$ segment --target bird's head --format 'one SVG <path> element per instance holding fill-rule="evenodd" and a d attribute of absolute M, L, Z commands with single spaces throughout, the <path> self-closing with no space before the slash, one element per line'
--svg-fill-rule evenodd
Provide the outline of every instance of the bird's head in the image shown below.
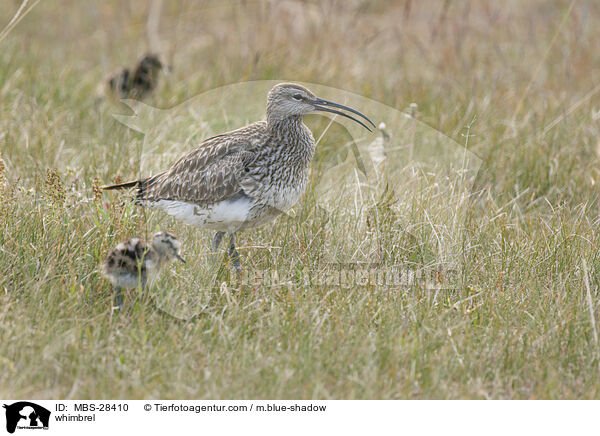
<path fill-rule="evenodd" d="M 155 250 L 162 256 L 164 256 L 170 261 L 174 259 L 177 259 L 185 263 L 185 260 L 181 257 L 180 253 L 181 243 L 177 238 L 177 237 L 168 232 L 162 231 L 154 235 L 152 244 Z"/>
<path fill-rule="evenodd" d="M 342 109 L 357 115 L 361 117 L 374 127 L 376 127 L 371 120 L 361 113 L 356 110 L 346 106 L 316 97 L 313 93 L 306 88 L 300 85 L 292 83 L 282 83 L 274 86 L 268 94 L 267 103 L 267 119 L 270 121 L 281 121 L 287 118 L 303 116 L 318 111 L 334 113 L 350 119 L 358 123 L 371 132 L 370 127 L 352 116 L 333 108 Z"/>
<path fill-rule="evenodd" d="M 154 54 L 146 54 L 142 59 L 140 62 L 140 65 L 148 70 L 155 71 L 161 70 L 163 67 L 163 65 L 158 56 Z"/>
<path fill-rule="evenodd" d="M 138 65 L 138 71 L 142 71 L 155 77 L 159 72 L 168 73 L 172 72 L 173 68 L 172 65 L 169 65 L 165 62 L 163 56 L 159 57 L 158 55 L 149 53 L 144 56 L 140 61 Z"/>

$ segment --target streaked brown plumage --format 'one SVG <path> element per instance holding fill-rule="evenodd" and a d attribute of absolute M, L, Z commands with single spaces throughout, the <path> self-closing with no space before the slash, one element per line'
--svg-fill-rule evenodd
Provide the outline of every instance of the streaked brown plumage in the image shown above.
<path fill-rule="evenodd" d="M 124 68 L 108 80 L 108 88 L 111 94 L 118 98 L 126 98 L 143 99 L 148 95 L 157 87 L 159 74 L 163 66 L 158 57 L 152 54 L 146 54 L 138 64 L 133 72 L 128 68 Z"/>
<path fill-rule="evenodd" d="M 303 86 L 291 83 L 283 83 L 275 86 L 269 93 L 267 100 L 267 119 L 224 134 L 207 139 L 197 148 L 182 157 L 166 171 L 144 179 L 102 188 L 107 190 L 137 188 L 136 203 L 144 206 L 159 208 L 187 224 L 217 230 L 213 244 L 215 251 L 224 233 L 231 233 L 229 253 L 234 259 L 234 264 L 239 270 L 239 261 L 235 249 L 233 233 L 238 230 L 263 224 L 273 219 L 294 205 L 300 198 L 307 184 L 311 160 L 315 149 L 315 142 L 311 132 L 302 122 L 303 116 L 314 111 L 331 112 L 354 120 L 369 130 L 368 126 L 352 116 L 331 108 L 340 108 L 358 115 L 374 126 L 367 117 L 351 108 L 318 98 Z"/>
<path fill-rule="evenodd" d="M 116 306 L 120 311 L 122 304 L 121 288 L 135 288 L 139 286 L 144 289 L 157 275 L 165 264 L 175 259 L 183 260 L 179 253 L 181 244 L 175 236 L 167 232 L 159 232 L 154 235 L 151 245 L 137 238 L 133 238 L 116 246 L 108 255 L 102 265 L 102 271 L 104 276 L 109 279 L 116 289 Z"/>

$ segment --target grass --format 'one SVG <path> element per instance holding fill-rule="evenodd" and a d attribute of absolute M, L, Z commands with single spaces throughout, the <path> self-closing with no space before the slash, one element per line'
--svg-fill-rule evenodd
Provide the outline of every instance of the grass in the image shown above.
<path fill-rule="evenodd" d="M 597 46 L 600 10 L 594 2 L 481 2 L 368 2 L 199 4 L 183 1 L 165 3 L 158 32 L 174 70 L 147 103 L 164 110 L 152 136 L 131 130 L 112 117 L 128 108 L 95 101 L 97 85 L 114 68 L 132 63 L 145 51 L 147 7 L 140 1 L 67 2 L 68 15 L 50 2 L 40 2 L 0 43 L 0 153 L 6 165 L 0 197 L 0 398 L 322 398 L 326 399 L 509 398 L 599 398 L 600 384 L 597 326 L 600 276 L 597 185 L 600 178 L 598 105 L 594 68 L 600 61 Z M 374 137 L 362 135 L 346 122 L 329 126 L 327 118 L 306 117 L 317 138 L 325 131 L 314 161 L 310 188 L 291 214 L 263 228 L 238 235 L 246 279 L 240 283 L 220 259 L 215 266 L 207 263 L 208 232 L 184 227 L 161 214 L 145 212 L 123 201 L 127 196 L 99 193 L 97 186 L 162 167 L 148 156 L 169 160 L 211 133 L 237 127 L 262 117 L 263 91 L 237 105 L 233 90 L 220 108 L 208 90 L 255 80 L 291 80 L 322 85 L 326 96 L 344 103 L 345 91 L 361 95 L 351 104 L 386 125 L 392 137 L 383 144 L 387 157 L 382 178 L 363 180 L 360 190 L 335 190 L 355 184 L 356 156 L 348 140 L 356 137 L 359 153 L 364 159 Z M 163 227 L 180 234 L 189 265 L 171 265 L 148 299 L 129 297 L 120 316 L 111 313 L 111 288 L 97 271 L 104 254 L 118 241 Z M 369 264 L 385 270 L 404 264 L 444 271 L 452 264 L 462 274 L 451 290 L 369 283 L 335 284 L 337 263 Z M 458 144 L 467 145 L 474 164 L 464 179 L 460 167 Z M 0 4 L 1 17 L 11 17 L 19 6 L 15 1 Z M 418 103 L 418 123 L 403 117 L 412 102 Z M 416 165 L 407 158 L 413 141 Z"/>

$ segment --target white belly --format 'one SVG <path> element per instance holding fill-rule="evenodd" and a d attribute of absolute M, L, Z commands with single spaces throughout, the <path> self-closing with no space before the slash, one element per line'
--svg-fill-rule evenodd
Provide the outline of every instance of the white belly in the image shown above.
<path fill-rule="evenodd" d="M 286 212 L 299 201 L 304 191 L 307 182 L 304 179 L 303 183 L 293 186 L 272 188 L 268 191 L 266 196 L 268 199 L 267 204 L 275 208 L 281 212 Z"/>
<path fill-rule="evenodd" d="M 162 210 L 176 219 L 181 221 L 188 225 L 202 227 L 222 231 L 234 232 L 244 224 L 248 219 L 249 213 L 254 201 L 248 197 L 240 197 L 233 200 L 225 200 L 210 206 L 203 207 L 190 203 L 180 201 L 162 200 L 145 204 L 147 206 L 157 208 Z"/>
<path fill-rule="evenodd" d="M 111 277 L 111 281 L 114 286 L 124 288 L 136 288 L 141 282 L 139 277 L 135 275 L 129 274 L 120 274 L 115 277 Z"/>

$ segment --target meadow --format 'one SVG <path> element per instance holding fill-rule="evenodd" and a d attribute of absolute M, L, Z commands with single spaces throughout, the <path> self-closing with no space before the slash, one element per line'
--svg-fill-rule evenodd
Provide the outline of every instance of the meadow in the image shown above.
<path fill-rule="evenodd" d="M 181 0 L 163 3 L 157 19 L 150 21 L 147 1 L 40 1 L 0 42 L 0 189 L 0 398 L 70 399 L 210 398 L 215 399 L 594 399 L 600 396 L 600 346 L 597 327 L 600 286 L 597 184 L 600 180 L 600 86 L 598 82 L 600 6 L 592 1 L 454 1 L 200 2 Z M 240 281 L 224 258 L 207 253 L 211 234 L 130 204 L 129 195 L 100 192 L 100 185 L 131 179 L 160 169 L 206 137 L 263 118 L 266 89 L 278 81 L 302 82 L 325 97 L 350 104 L 387 127 L 370 135 L 347 122 L 314 115 L 305 118 L 318 141 L 310 186 L 300 204 L 273 224 L 237 235 L 244 273 Z M 146 299 L 130 294 L 120 315 L 112 312 L 112 288 L 99 272 L 100 261 L 114 244 L 136 235 L 145 236 L 163 227 L 180 235 L 188 264 L 171 265 Z M 156 107 L 159 122 L 146 123 L 144 134 L 127 126 L 134 114 L 128 106 L 99 97 L 99 85 L 112 71 L 135 62 L 147 51 L 159 51 L 172 68 L 145 106 L 131 105 L 141 113 Z M 460 273 L 444 287 L 362 280 L 339 284 L 340 266 L 389 270 L 404 264 L 444 274 L 450 268 Z M 367 177 L 350 190 L 362 161 L 376 147 L 386 168 L 365 160 Z M 21 2 L 0 2 L 0 29 L 8 24 Z M 464 171 L 465 155 L 472 165 Z"/>

